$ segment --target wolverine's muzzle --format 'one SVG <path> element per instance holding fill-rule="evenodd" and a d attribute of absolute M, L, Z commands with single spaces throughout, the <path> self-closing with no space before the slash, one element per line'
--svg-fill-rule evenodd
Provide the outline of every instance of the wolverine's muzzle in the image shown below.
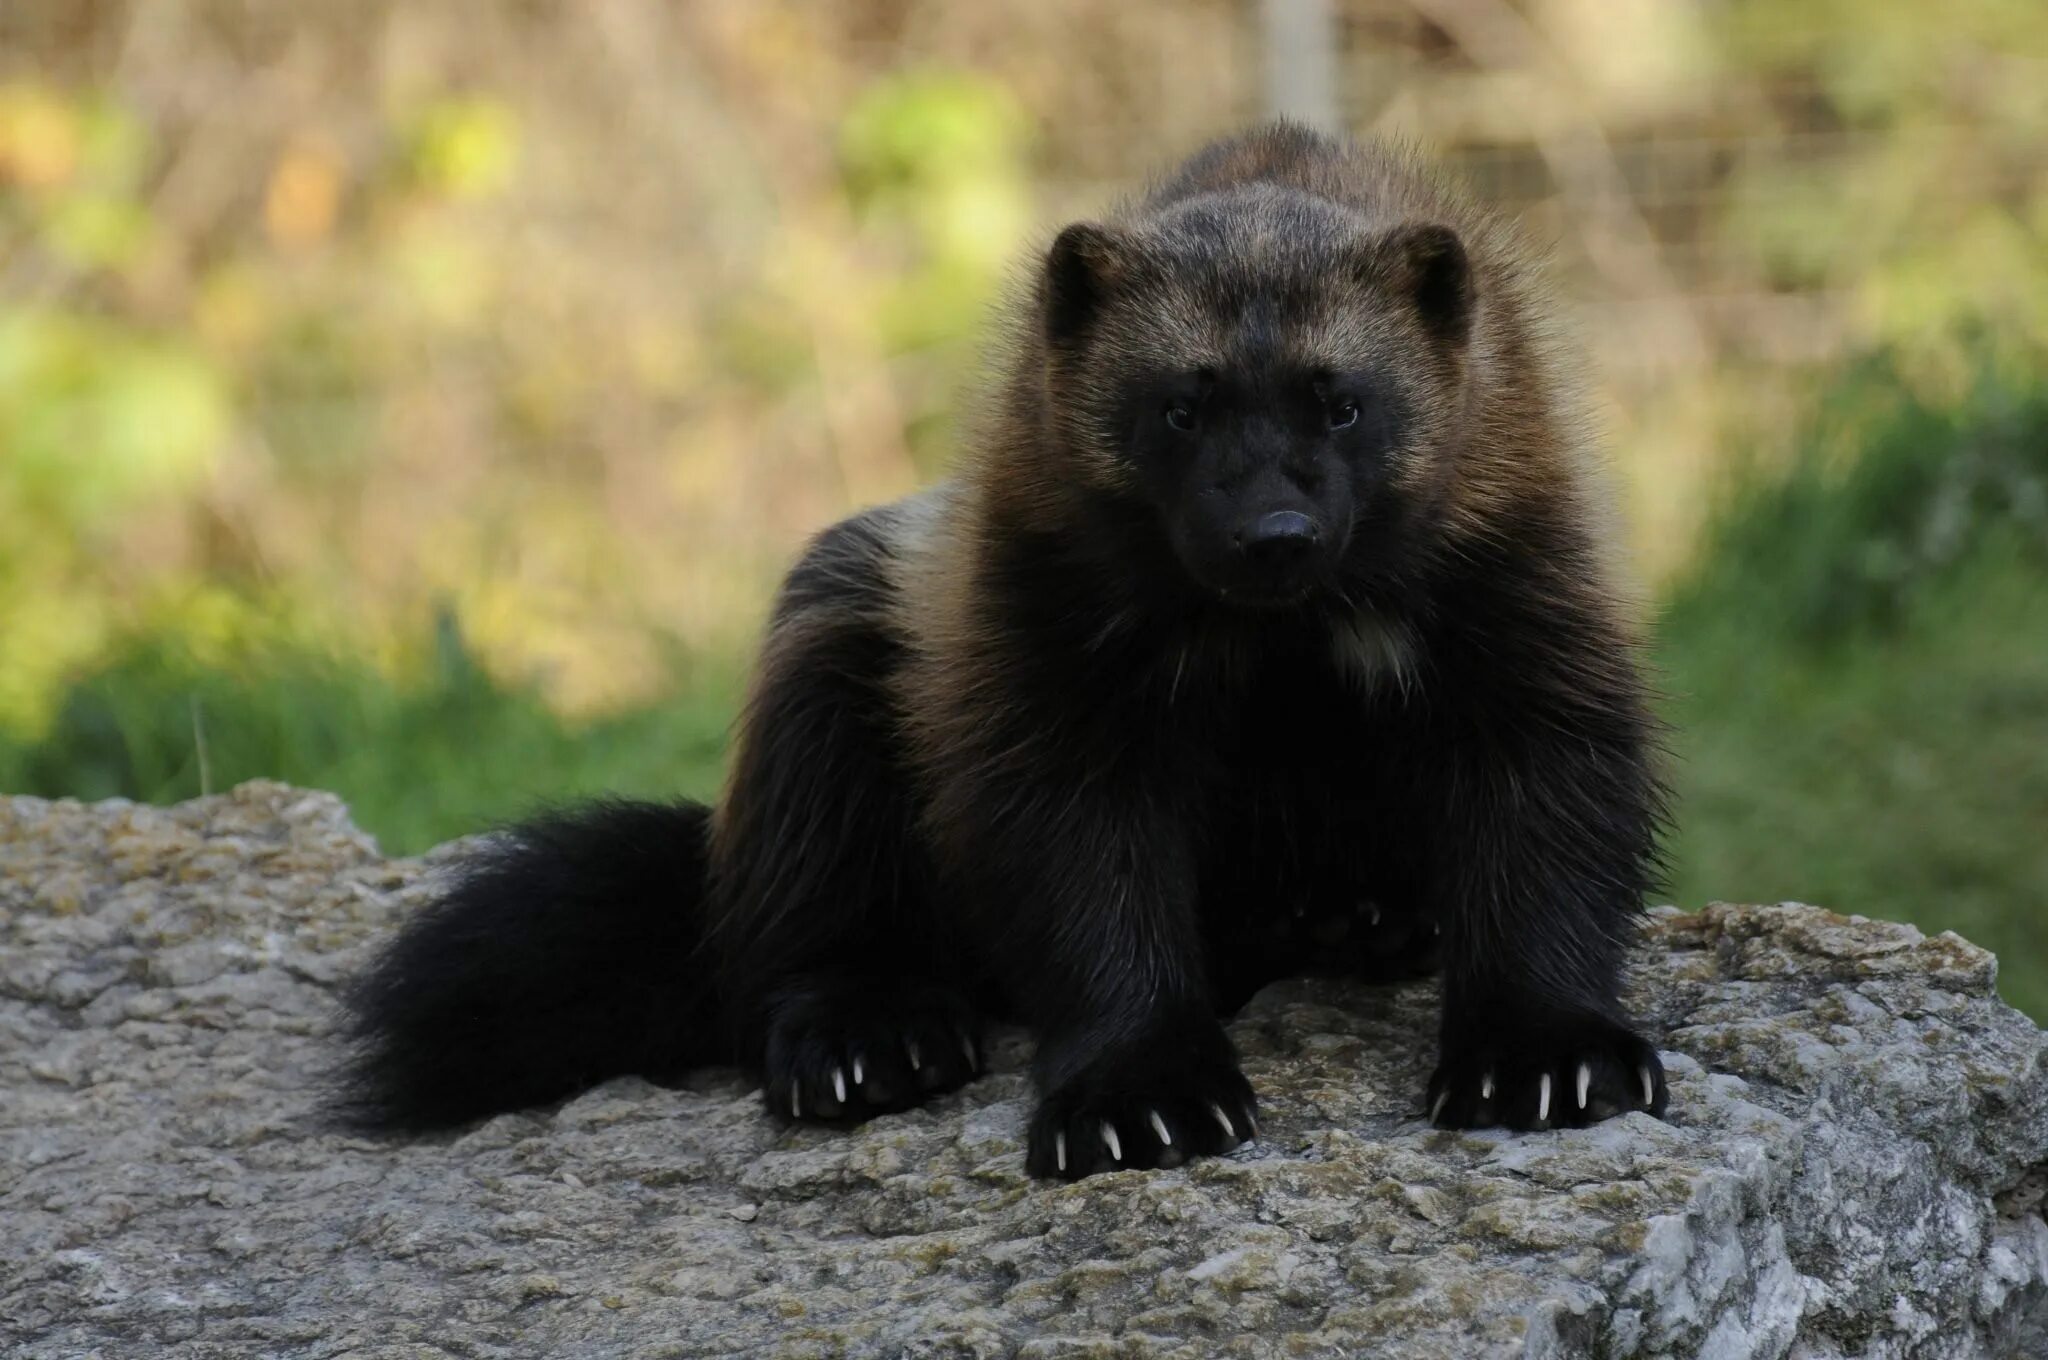
<path fill-rule="evenodd" d="M 1319 584 L 1328 573 L 1334 555 L 1332 535 L 1313 508 L 1260 508 L 1248 512 L 1230 532 L 1230 548 L 1216 582 L 1221 594 L 1233 603 L 1264 607 L 1280 607 L 1298 602 Z"/>
<path fill-rule="evenodd" d="M 1248 526 L 1240 528 L 1234 536 L 1236 548 L 1261 573 L 1287 573 L 1312 556 L 1322 536 L 1320 525 L 1308 515 L 1295 510 L 1276 510 L 1261 515 Z"/>

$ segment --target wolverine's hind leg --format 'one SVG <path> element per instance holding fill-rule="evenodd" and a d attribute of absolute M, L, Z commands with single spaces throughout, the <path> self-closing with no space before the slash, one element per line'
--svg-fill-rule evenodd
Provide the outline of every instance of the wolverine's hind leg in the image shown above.
<path fill-rule="evenodd" d="M 770 1109 L 800 1119 L 853 1120 L 909 1105 L 971 1079 L 980 1068 L 979 1023 L 933 903 L 927 860 L 916 839 L 912 801 L 897 750 L 889 680 L 900 660 L 900 645 L 887 626 L 885 565 L 898 511 L 884 509 L 845 522 L 820 537 L 790 575 L 777 607 L 735 748 L 731 778 L 712 830 L 714 937 L 742 1052 L 761 1075 Z"/>

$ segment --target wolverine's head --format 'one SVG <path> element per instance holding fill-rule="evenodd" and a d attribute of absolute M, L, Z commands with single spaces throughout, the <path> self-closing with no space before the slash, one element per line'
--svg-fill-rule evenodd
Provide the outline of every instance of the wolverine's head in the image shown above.
<path fill-rule="evenodd" d="M 1144 513 L 1178 570 L 1214 596 L 1241 607 L 1285 607 L 1371 573 L 1375 560 L 1394 552 L 1445 475 L 1446 445 L 1459 422 L 1477 297 L 1467 253 L 1453 230 L 1431 222 L 1372 223 L 1355 210 L 1294 189 L 1255 184 L 1189 197 L 1128 225 L 1075 224 L 1060 233 L 1046 256 L 1039 294 L 1054 426 L 1089 490 Z"/>

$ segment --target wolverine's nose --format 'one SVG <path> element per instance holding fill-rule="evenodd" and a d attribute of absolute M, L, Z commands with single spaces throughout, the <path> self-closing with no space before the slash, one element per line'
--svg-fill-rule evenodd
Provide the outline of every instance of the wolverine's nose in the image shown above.
<path fill-rule="evenodd" d="M 1321 534 L 1319 525 L 1308 515 L 1293 510 L 1279 510 L 1265 513 L 1250 525 L 1237 531 L 1235 541 L 1240 552 L 1258 567 L 1268 569 L 1285 569 L 1299 566 L 1318 544 Z"/>

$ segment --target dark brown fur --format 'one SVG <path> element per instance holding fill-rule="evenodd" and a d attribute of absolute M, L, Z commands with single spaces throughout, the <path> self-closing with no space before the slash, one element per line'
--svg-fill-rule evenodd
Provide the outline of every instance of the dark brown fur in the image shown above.
<path fill-rule="evenodd" d="M 1652 868 L 1661 803 L 1645 689 L 1568 361 L 1512 235 L 1405 155 L 1276 126 L 1210 147 L 1140 201 L 1059 235 L 1018 307 L 1005 371 L 957 479 L 823 533 L 784 586 L 710 835 L 703 893 L 675 884 L 677 926 L 702 960 L 676 987 L 725 1023 L 677 1062 L 735 1056 L 762 1074 L 769 1108 L 799 1118 L 850 1119 L 900 1107 L 973 1076 L 986 1019 L 1019 1018 L 1038 1034 L 1042 1102 L 1030 1128 L 1032 1170 L 1069 1176 L 1223 1150 L 1254 1131 L 1255 1102 L 1218 1019 L 1271 977 L 1314 967 L 1384 979 L 1444 964 L 1443 1054 L 1427 1100 L 1443 1123 L 1576 1123 L 1665 1102 L 1662 1069 L 1617 1002 L 1622 959 Z M 373 1007 L 361 1023 L 373 1090 L 401 1033 Z"/>

